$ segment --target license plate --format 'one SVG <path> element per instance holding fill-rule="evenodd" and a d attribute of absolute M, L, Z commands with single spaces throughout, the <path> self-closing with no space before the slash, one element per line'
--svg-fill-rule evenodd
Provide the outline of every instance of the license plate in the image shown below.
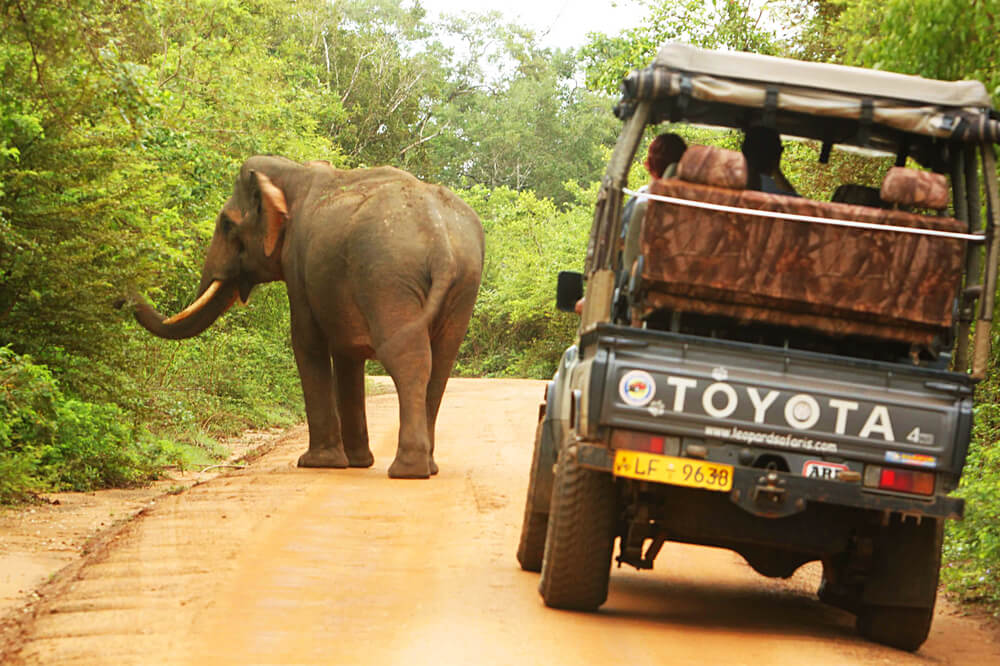
<path fill-rule="evenodd" d="M 614 472 L 616 476 L 681 486 L 718 491 L 728 491 L 733 487 L 733 466 L 684 458 L 667 456 L 620 449 L 615 453 Z"/>

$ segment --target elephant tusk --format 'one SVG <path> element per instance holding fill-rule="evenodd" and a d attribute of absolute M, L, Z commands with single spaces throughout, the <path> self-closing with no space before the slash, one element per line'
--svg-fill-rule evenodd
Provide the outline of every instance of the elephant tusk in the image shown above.
<path fill-rule="evenodd" d="M 219 280 L 215 280 L 197 300 L 182 311 L 164 320 L 162 323 L 168 325 L 176 323 L 188 317 L 198 311 L 212 299 L 221 287 L 223 283 Z"/>

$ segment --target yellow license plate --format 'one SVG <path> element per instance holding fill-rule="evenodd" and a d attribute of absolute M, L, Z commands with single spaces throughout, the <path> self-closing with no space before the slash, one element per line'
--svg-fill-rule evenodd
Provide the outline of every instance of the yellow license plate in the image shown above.
<path fill-rule="evenodd" d="M 661 483 L 719 491 L 728 491 L 733 487 L 733 466 L 684 458 L 667 456 L 635 451 L 618 449 L 615 454 L 614 473 L 617 476 Z"/>

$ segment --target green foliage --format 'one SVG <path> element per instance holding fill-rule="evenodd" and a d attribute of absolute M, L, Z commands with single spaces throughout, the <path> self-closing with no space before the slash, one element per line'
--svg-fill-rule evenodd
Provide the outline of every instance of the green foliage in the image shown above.
<path fill-rule="evenodd" d="M 770 4 L 747 0 L 683 0 L 671 3 L 645 2 L 647 14 L 636 26 L 617 36 L 591 33 L 589 42 L 581 51 L 588 87 L 614 94 L 618 93 L 621 80 L 632 70 L 650 65 L 662 44 L 671 41 L 678 41 L 706 48 L 717 48 L 768 54 L 777 54 L 779 42 L 767 27 L 776 24 L 777 18 Z"/>
<path fill-rule="evenodd" d="M 472 375 L 548 377 L 553 373 L 563 350 L 572 342 L 578 323 L 578 317 L 555 310 L 555 278 L 560 270 L 580 270 L 581 253 L 592 218 L 593 192 L 586 192 L 573 185 L 567 185 L 574 202 L 560 209 L 553 201 L 537 198 L 533 192 L 517 192 L 508 188 L 489 189 L 479 186 L 460 193 L 482 219 L 486 238 L 486 261 L 479 297 L 468 334 L 459 357 L 459 373 Z"/>
<path fill-rule="evenodd" d="M 204 433 L 218 436 L 235 434 L 246 428 L 297 423 L 305 414 L 290 342 L 287 298 L 283 286 L 276 284 L 255 290 L 248 307 L 231 311 L 217 321 L 209 334 L 181 342 L 160 340 L 140 331 L 130 342 L 130 354 L 147 360 L 134 375 L 134 385 L 129 394 L 136 402 L 132 407 L 154 431 L 178 441 L 198 446 Z"/>
<path fill-rule="evenodd" d="M 47 367 L 35 363 L 30 357 L 17 355 L 7 346 L 0 349 L 0 503 L 23 499 L 40 490 L 65 489 L 79 490 L 128 485 L 150 478 L 161 465 L 167 462 L 171 452 L 160 448 L 151 450 L 149 439 L 144 433 L 137 437 L 120 407 L 112 404 L 97 404 L 66 397 Z"/>
<path fill-rule="evenodd" d="M 970 477 L 963 479 L 963 486 L 959 493 L 967 501 L 965 521 L 948 524 L 943 579 L 949 590 L 965 601 L 982 602 L 997 612 L 1000 607 L 1000 579 L 997 574 L 997 568 L 1000 564 L 1000 515 L 996 501 L 1000 487 L 1000 449 L 994 445 L 974 448 L 968 462 Z"/>
<path fill-rule="evenodd" d="M 1000 11 L 995 2 L 979 0 L 846 0 L 844 9 L 836 23 L 837 38 L 843 45 L 845 63 L 947 80 L 972 79 L 982 81 L 995 99 L 1000 98 L 1000 69 L 997 65 L 1000 49 L 995 38 L 1000 30 Z"/>
<path fill-rule="evenodd" d="M 449 24 L 454 37 L 463 38 L 473 56 L 466 62 L 456 62 L 456 70 L 479 79 L 478 85 L 460 79 L 452 89 L 451 98 L 435 113 L 434 124 L 440 134 L 426 148 L 431 165 L 427 175 L 438 182 L 462 188 L 477 184 L 492 188 L 504 187 L 519 191 L 531 190 L 540 197 L 566 204 L 569 195 L 563 184 L 571 181 L 583 187 L 598 179 L 604 170 L 604 149 L 613 145 L 619 124 L 609 112 L 613 102 L 607 97 L 587 90 L 576 83 L 577 61 L 572 53 L 540 48 L 529 31 L 500 22 L 498 14 L 453 18 Z"/>
<path fill-rule="evenodd" d="M 997 371 L 997 356 L 995 353 L 990 376 L 977 388 L 975 415 L 974 438 L 958 494 L 966 500 L 966 512 L 964 521 L 949 523 L 944 553 L 946 564 L 942 572 L 943 579 L 950 590 L 963 600 L 981 602 L 1000 614 L 1000 509 L 997 499 L 1000 494 L 1000 432 L 1000 376 Z M 994 346 L 1000 345 L 1000 339 L 994 333 Z"/>
<path fill-rule="evenodd" d="M 879 188 L 888 169 L 894 165 L 894 159 L 890 157 L 874 157 L 863 154 L 834 150 L 828 164 L 820 164 L 821 143 L 814 141 L 791 141 L 786 143 L 781 162 L 782 171 L 801 196 L 821 200 L 830 200 L 838 185 L 849 183 Z"/>
<path fill-rule="evenodd" d="M 328 16 L 332 10 L 322 1 L 298 3 L 299 15 L 290 15 L 282 2 L 213 0 L 182 4 L 165 2 L 126 6 L 100 0 L 55 4 L 26 0 L 0 8 L 0 67 L 6 84 L 0 89 L 0 330 L 16 352 L 49 375 L 42 385 L 59 388 L 59 398 L 40 413 L 36 430 L 23 434 L 0 455 L 0 481 L 5 501 L 32 491 L 127 484 L 148 477 L 159 464 L 189 464 L 218 454 L 203 434 L 228 434 L 244 426 L 289 421 L 299 416 L 301 399 L 288 351 L 287 302 L 266 297 L 251 308 L 262 320 L 231 315 L 225 334 L 172 355 L 168 343 L 151 340 L 111 304 L 131 285 L 146 289 L 167 311 L 182 308 L 196 283 L 207 237 L 239 164 L 253 152 L 277 152 L 299 159 L 324 158 L 343 165 L 339 149 L 315 127 L 324 114 L 342 112 L 338 97 L 318 80 L 304 53 L 309 15 Z M 19 398 L 17 413 L 22 424 L 26 402 Z M 169 443 L 165 436 L 198 446 Z"/>
<path fill-rule="evenodd" d="M 786 37 L 783 43 L 785 55 L 804 60 L 823 62 L 842 62 L 844 46 L 838 30 L 837 25 L 844 8 L 844 0 L 785 0 L 778 9 L 779 22 Z"/>
<path fill-rule="evenodd" d="M 441 116 L 444 122 L 464 130 L 444 136 L 430 148 L 431 161 L 442 166 L 434 175 L 437 180 L 457 186 L 477 184 L 492 188 L 502 187 L 520 191 L 531 190 L 538 196 L 565 203 L 569 200 L 565 182 L 586 185 L 598 179 L 603 171 L 604 149 L 613 145 L 619 124 L 608 111 L 612 103 L 605 97 L 574 86 L 550 64 L 534 73 L 503 82 L 494 89 L 471 92 L 456 100 Z"/>

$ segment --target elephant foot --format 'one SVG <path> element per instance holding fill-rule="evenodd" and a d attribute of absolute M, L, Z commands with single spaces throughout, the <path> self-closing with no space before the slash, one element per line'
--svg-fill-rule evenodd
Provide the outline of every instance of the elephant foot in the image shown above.
<path fill-rule="evenodd" d="M 307 452 L 301 455 L 297 462 L 298 467 L 311 468 L 347 468 L 350 462 L 342 449 L 314 449 L 310 448 Z"/>
<path fill-rule="evenodd" d="M 347 457 L 350 467 L 355 468 L 370 468 L 374 463 L 374 457 L 370 449 L 353 452 L 351 451 L 347 451 Z"/>
<path fill-rule="evenodd" d="M 431 458 L 430 461 L 430 473 L 432 476 L 438 474 L 439 470 L 437 463 L 435 462 L 433 458 Z"/>
<path fill-rule="evenodd" d="M 425 479 L 430 477 L 432 473 L 432 465 L 429 457 L 425 454 L 408 454 L 398 453 L 395 459 L 388 470 L 388 476 L 391 478 Z"/>

